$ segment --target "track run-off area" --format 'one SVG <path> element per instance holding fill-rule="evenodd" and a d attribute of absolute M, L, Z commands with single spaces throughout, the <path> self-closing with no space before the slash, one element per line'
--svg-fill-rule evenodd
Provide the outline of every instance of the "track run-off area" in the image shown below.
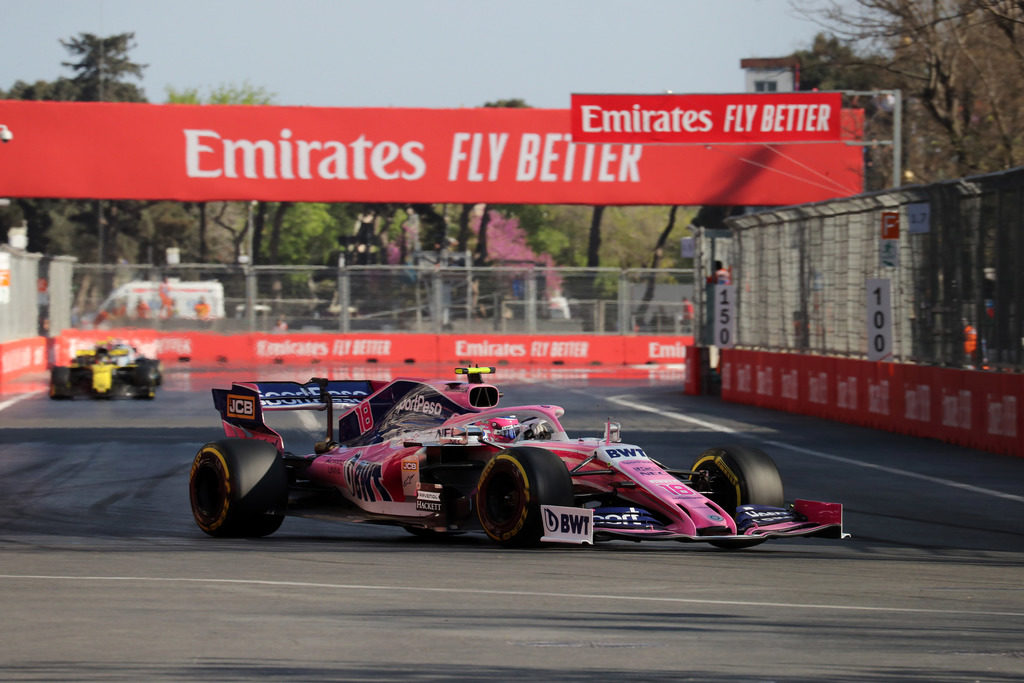
<path fill-rule="evenodd" d="M 789 501 L 800 498 L 843 503 L 848 540 L 784 539 L 733 553 L 700 544 L 611 542 L 590 547 L 554 546 L 525 550 L 504 549 L 475 534 L 429 541 L 389 527 L 289 518 L 275 535 L 259 540 L 217 540 L 196 528 L 188 505 L 187 476 L 196 449 L 223 436 L 209 389 L 244 380 L 447 376 L 452 368 L 275 366 L 268 368 L 168 369 L 155 401 L 49 400 L 44 375 L 3 386 L 0 395 L 0 680 L 400 680 L 889 681 L 1022 680 L 1024 664 L 1024 459 L 684 394 L 679 371 L 669 366 L 604 369 L 500 367 L 494 378 L 507 405 L 546 403 L 564 406 L 563 423 L 571 435 L 598 436 L 609 418 L 622 423 L 622 437 L 669 467 L 687 469 L 705 448 L 736 443 L 760 447 L 776 459 Z M 306 413 L 284 436 L 292 451 L 311 447 L 321 413 Z"/>

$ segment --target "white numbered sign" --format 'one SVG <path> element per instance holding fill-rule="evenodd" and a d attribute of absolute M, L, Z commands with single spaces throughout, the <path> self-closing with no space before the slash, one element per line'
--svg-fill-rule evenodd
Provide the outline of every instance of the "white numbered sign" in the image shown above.
<path fill-rule="evenodd" d="M 721 348 L 732 348 L 735 343 L 735 286 L 718 284 L 714 286 L 715 293 L 714 320 L 714 337 L 713 344 Z"/>
<path fill-rule="evenodd" d="M 909 233 L 916 234 L 930 232 L 930 205 L 927 201 L 922 203 L 916 203 L 907 205 L 906 210 L 909 227 Z"/>
<path fill-rule="evenodd" d="M 868 360 L 877 361 L 892 358 L 893 341 L 892 334 L 892 320 L 889 279 L 868 279 L 866 283 L 867 287 L 867 356 Z"/>

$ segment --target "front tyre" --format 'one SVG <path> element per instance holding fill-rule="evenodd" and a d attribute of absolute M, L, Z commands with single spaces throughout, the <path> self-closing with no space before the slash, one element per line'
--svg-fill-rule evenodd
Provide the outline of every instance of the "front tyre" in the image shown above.
<path fill-rule="evenodd" d="M 704 479 L 707 489 L 701 492 L 735 517 L 737 506 L 750 504 L 780 507 L 784 505 L 783 484 L 777 468 L 772 458 L 759 449 L 740 446 L 730 446 L 708 449 L 696 460 L 691 469 Z M 764 539 L 752 537 L 751 539 L 711 541 L 712 545 L 723 548 L 734 549 L 749 547 L 761 543 Z"/>
<path fill-rule="evenodd" d="M 54 367 L 51 371 L 50 393 L 49 394 L 51 399 L 69 399 L 73 397 L 71 382 L 71 372 L 69 367 Z"/>
<path fill-rule="evenodd" d="M 136 361 L 134 377 L 134 382 L 137 386 L 144 387 L 152 387 L 159 386 L 162 382 L 162 372 L 160 362 L 153 359 L 141 358 Z"/>
<path fill-rule="evenodd" d="M 544 532 L 541 511 L 541 505 L 571 506 L 573 502 L 571 477 L 565 464 L 553 453 L 544 449 L 532 447 L 514 447 L 498 453 L 486 464 L 481 474 L 475 498 L 477 514 L 482 527 L 489 537 L 505 546 L 520 547 L 537 545 Z"/>
<path fill-rule="evenodd" d="M 288 479 L 285 466 L 275 447 L 267 443 L 249 439 L 228 439 L 204 444 L 195 457 L 189 477 L 189 493 L 192 510 L 197 525 L 207 534 L 217 537 L 263 537 L 279 529 L 284 517 L 288 495 Z"/>

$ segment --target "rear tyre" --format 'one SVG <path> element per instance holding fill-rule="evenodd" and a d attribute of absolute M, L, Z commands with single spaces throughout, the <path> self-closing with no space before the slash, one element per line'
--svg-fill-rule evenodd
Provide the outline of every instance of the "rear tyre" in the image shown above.
<path fill-rule="evenodd" d="M 544 449 L 532 447 L 515 447 L 500 452 L 487 463 L 481 474 L 475 498 L 478 518 L 484 530 L 490 538 L 506 546 L 519 547 L 536 545 L 544 534 L 541 505 L 571 506 L 573 502 L 571 477 L 565 464 L 553 453 Z"/>
<path fill-rule="evenodd" d="M 705 495 L 735 517 L 737 506 L 751 504 L 779 507 L 784 505 L 783 483 L 772 458 L 759 449 L 740 446 L 729 446 L 710 449 L 701 454 L 691 469 L 698 472 L 706 472 L 710 492 Z M 765 539 L 751 538 L 752 539 L 711 541 L 717 547 L 731 549 L 745 548 L 762 543 Z"/>
<path fill-rule="evenodd" d="M 71 379 L 70 367 L 54 367 L 51 372 L 50 393 L 50 398 L 55 400 L 72 398 Z"/>
<path fill-rule="evenodd" d="M 279 528 L 284 518 L 288 496 L 288 479 L 285 466 L 275 447 L 268 443 L 247 439 L 228 439 L 209 443 L 200 449 L 194 460 L 189 479 L 189 492 L 192 511 L 197 525 L 207 534 L 217 537 L 261 537 L 271 534 Z"/>

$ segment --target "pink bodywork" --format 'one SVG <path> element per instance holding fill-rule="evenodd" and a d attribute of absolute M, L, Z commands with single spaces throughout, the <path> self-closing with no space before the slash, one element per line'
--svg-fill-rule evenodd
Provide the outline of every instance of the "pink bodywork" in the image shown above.
<path fill-rule="evenodd" d="M 569 439 L 558 419 L 564 412 L 560 406 L 534 405 L 480 409 L 470 405 L 470 389 L 487 385 L 436 380 L 409 380 L 431 387 L 444 397 L 468 412 L 454 415 L 438 427 L 363 446 L 339 446 L 312 458 L 307 475 L 316 481 L 336 487 L 347 499 L 369 515 L 398 520 L 427 519 L 434 513 L 417 509 L 418 469 L 427 462 L 426 448 L 446 443 L 495 453 L 511 445 L 505 439 L 474 433 L 468 428 L 492 422 L 507 424 L 511 415 L 524 424 L 533 419 L 545 420 L 551 427 L 550 439 L 517 441 L 515 445 L 534 446 L 549 450 L 561 458 L 572 475 L 575 493 L 611 493 L 671 521 L 662 529 L 597 529 L 609 537 L 638 537 L 674 540 L 750 539 L 760 537 L 815 535 L 843 538 L 841 504 L 799 500 L 792 507 L 799 520 L 751 526 L 739 534 L 732 513 L 692 489 L 646 455 L 640 447 L 611 441 L 608 437 Z M 246 429 L 223 421 L 226 436 L 264 440 L 283 450 L 282 437 L 264 423 L 256 429 Z M 369 397 L 355 405 L 348 404 L 336 414 L 339 420 L 352 413 L 369 414 Z M 391 383 L 372 382 L 374 393 Z M 296 406 L 263 407 L 267 410 L 296 409 Z M 318 409 L 318 405 L 302 405 L 298 409 Z M 257 384 L 235 385 L 255 389 Z M 374 428 L 372 420 L 364 431 Z"/>

